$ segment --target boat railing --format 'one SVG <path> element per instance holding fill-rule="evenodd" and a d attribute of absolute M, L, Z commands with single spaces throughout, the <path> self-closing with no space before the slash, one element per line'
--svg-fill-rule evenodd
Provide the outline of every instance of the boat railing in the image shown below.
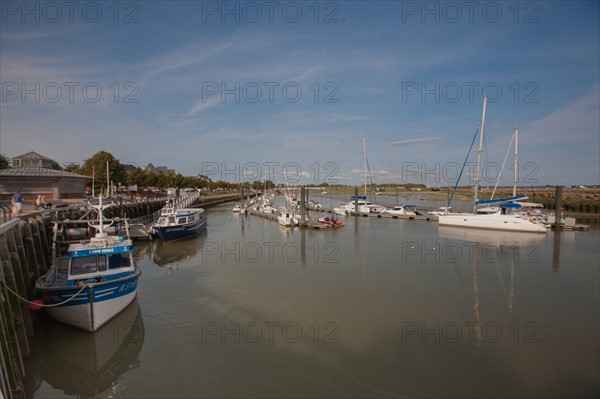
<path fill-rule="evenodd" d="M 196 193 L 187 194 L 183 196 L 176 198 L 170 202 L 169 201 L 165 207 L 176 209 L 183 209 L 192 206 L 200 197 L 200 192 L 194 192 Z M 131 219 L 129 224 L 152 224 L 157 222 L 164 208 L 149 215 Z"/>

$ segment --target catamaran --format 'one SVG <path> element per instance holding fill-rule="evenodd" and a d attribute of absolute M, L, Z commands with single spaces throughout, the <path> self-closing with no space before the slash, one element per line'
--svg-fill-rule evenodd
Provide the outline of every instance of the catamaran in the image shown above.
<path fill-rule="evenodd" d="M 497 200 L 477 200 L 479 185 L 481 156 L 483 144 L 487 98 L 484 97 L 481 124 L 479 132 L 479 146 L 476 167 L 474 197 L 474 208 L 473 213 L 451 213 L 439 215 L 439 225 L 470 228 L 525 232 L 546 233 L 547 229 L 545 225 L 534 223 L 519 215 L 514 215 L 507 212 L 511 209 L 521 208 L 521 205 L 515 202 L 521 200 L 528 198 L 524 195 L 516 196 L 516 184 L 517 168 L 515 168 L 515 183 L 512 197 L 496 199 Z M 486 205 L 486 208 L 477 208 L 481 205 Z M 515 145 L 515 154 L 517 154 L 517 145 Z M 498 205 L 493 207 L 490 205 Z"/>

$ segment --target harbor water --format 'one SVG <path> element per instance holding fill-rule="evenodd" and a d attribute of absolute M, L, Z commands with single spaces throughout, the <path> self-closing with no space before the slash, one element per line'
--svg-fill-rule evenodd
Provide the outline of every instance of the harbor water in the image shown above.
<path fill-rule="evenodd" d="M 593 223 L 589 231 L 540 234 L 510 233 L 443 228 L 436 223 L 424 221 L 347 217 L 344 227 L 333 230 L 286 229 L 271 221 L 253 216 L 241 216 L 231 213 L 232 204 L 207 210 L 209 229 L 197 238 L 164 244 L 157 241 L 136 243 L 135 253 L 142 270 L 136 302 L 95 334 L 80 332 L 41 317 L 27 362 L 26 396 L 40 398 L 101 397 L 108 398 L 289 397 L 441 397 L 597 397 L 599 390 L 599 257 L 600 227 Z"/>

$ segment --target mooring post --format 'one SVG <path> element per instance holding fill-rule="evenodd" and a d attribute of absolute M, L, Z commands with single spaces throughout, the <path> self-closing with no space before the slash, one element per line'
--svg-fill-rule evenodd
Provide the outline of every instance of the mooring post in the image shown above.
<path fill-rule="evenodd" d="M 300 188 L 300 211 L 301 219 L 300 223 L 301 225 L 305 225 L 305 198 L 305 192 L 306 190 L 303 184 Z"/>
<path fill-rule="evenodd" d="M 562 227 L 562 198 L 563 186 L 556 186 L 555 201 L 555 222 L 554 226 L 556 230 Z"/>
<path fill-rule="evenodd" d="M 244 192 L 242 187 L 240 190 L 241 207 L 243 210 L 244 206 Z"/>
<path fill-rule="evenodd" d="M 355 216 L 358 216 L 358 187 L 355 187 L 354 192 L 354 200 Z"/>
<path fill-rule="evenodd" d="M 306 194 L 305 202 L 306 208 L 307 206 L 307 212 L 309 208 L 310 194 L 310 190 L 305 188 L 305 196 Z"/>
<path fill-rule="evenodd" d="M 120 218 L 123 218 L 124 217 L 123 204 L 123 198 L 121 197 L 119 197 L 120 216 Z"/>

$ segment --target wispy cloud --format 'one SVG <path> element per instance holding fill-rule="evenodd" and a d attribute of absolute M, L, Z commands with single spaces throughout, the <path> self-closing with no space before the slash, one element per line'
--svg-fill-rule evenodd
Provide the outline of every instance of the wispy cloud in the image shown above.
<path fill-rule="evenodd" d="M 417 143 L 426 142 L 430 142 L 434 141 L 443 140 L 443 138 L 441 137 L 426 137 L 422 138 L 406 139 L 404 140 L 396 141 L 389 143 L 385 145 L 391 146 L 395 146 L 400 145 Z"/>
<path fill-rule="evenodd" d="M 205 100 L 202 100 L 196 103 L 185 115 L 186 116 L 192 116 L 205 110 L 216 106 L 223 103 L 216 97 L 212 97 Z"/>

